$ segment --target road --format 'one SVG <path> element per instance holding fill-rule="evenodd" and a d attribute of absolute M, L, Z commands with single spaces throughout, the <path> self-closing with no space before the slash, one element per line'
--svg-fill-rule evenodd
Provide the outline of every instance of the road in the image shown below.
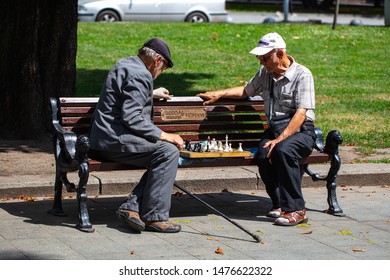
<path fill-rule="evenodd" d="M 228 13 L 231 19 L 231 22 L 236 24 L 245 23 L 259 24 L 264 23 L 264 19 L 270 18 L 277 22 L 284 22 L 284 15 L 283 11 L 278 11 L 274 13 L 264 12 L 233 12 L 229 11 Z M 337 24 L 342 25 L 350 25 L 352 21 L 354 21 L 367 26 L 384 26 L 384 16 L 369 16 L 361 15 L 339 14 L 337 18 Z M 293 14 L 289 14 L 287 18 L 288 22 L 294 23 L 295 22 L 300 23 L 305 22 L 309 22 L 327 24 L 333 24 L 334 14 L 318 13 L 295 13 Z"/>

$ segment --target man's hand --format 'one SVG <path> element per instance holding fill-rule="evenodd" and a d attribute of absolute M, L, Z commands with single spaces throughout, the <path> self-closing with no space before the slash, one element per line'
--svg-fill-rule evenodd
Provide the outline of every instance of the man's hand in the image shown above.
<path fill-rule="evenodd" d="M 296 110 L 296 112 L 292 118 L 287 126 L 276 139 L 272 140 L 269 141 L 264 144 L 263 148 L 265 148 L 269 147 L 269 151 L 266 158 L 270 158 L 275 145 L 293 135 L 297 132 L 305 120 L 307 109 L 303 109 L 301 108 Z"/>
<path fill-rule="evenodd" d="M 163 131 L 160 137 L 160 141 L 161 140 L 175 144 L 178 148 L 180 150 L 182 150 L 184 145 L 184 142 L 180 135 L 176 134 L 167 133 Z"/>
<path fill-rule="evenodd" d="M 198 94 L 196 95 L 204 100 L 203 105 L 207 105 L 216 102 L 220 97 L 217 93 L 216 91 L 210 91 L 212 92 L 207 92 Z"/>
<path fill-rule="evenodd" d="M 282 140 L 276 139 L 272 140 L 271 140 L 267 142 L 263 145 L 263 148 L 265 148 L 269 147 L 269 151 L 267 155 L 267 157 L 270 161 L 271 164 L 271 154 L 273 150 L 273 149 L 277 143 L 278 143 Z"/>
<path fill-rule="evenodd" d="M 157 99 L 161 98 L 166 99 L 170 99 L 172 95 L 169 95 L 169 91 L 165 88 L 164 87 L 160 87 L 160 88 L 153 90 L 153 98 Z"/>
<path fill-rule="evenodd" d="M 218 99 L 223 98 L 241 99 L 247 97 L 247 95 L 243 86 L 237 86 L 239 87 L 234 87 L 226 89 L 219 90 L 206 92 L 198 94 L 196 95 L 204 100 L 203 105 L 207 105 L 216 102 Z"/>

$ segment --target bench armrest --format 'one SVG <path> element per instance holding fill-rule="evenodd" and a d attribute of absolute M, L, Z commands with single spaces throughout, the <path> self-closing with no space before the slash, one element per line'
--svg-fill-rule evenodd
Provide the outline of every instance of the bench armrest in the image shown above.
<path fill-rule="evenodd" d="M 59 121 L 59 111 L 58 100 L 52 96 L 50 99 L 50 106 L 51 110 L 52 122 L 54 130 L 53 137 L 53 148 L 57 165 L 58 166 L 65 171 L 78 170 L 80 163 L 85 162 L 87 158 L 87 154 L 89 149 L 89 138 L 86 136 L 77 136 L 74 132 L 65 130 L 61 125 Z"/>

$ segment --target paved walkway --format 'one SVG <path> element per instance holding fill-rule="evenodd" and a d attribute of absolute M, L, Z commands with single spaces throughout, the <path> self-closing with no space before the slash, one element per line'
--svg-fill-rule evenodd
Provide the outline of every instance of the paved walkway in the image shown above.
<path fill-rule="evenodd" d="M 115 217 L 114 210 L 122 202 L 123 196 L 110 196 L 92 197 L 89 202 L 91 221 L 95 229 L 95 233 L 85 233 L 74 229 L 77 218 L 77 205 L 75 199 L 67 197 L 64 201 L 64 210 L 68 213 L 67 217 L 55 217 L 46 213 L 51 208 L 52 200 L 43 199 L 32 202 L 13 200 L 0 202 L 0 259 L 23 260 L 33 259 L 54 260 L 120 260 L 252 260 L 386 260 L 390 260 L 390 186 L 349 186 L 339 189 L 339 202 L 345 213 L 345 217 L 331 216 L 323 212 L 327 207 L 325 188 L 305 188 L 304 193 L 307 203 L 309 223 L 287 228 L 274 225 L 272 220 L 264 216 L 271 204 L 264 190 L 199 194 L 200 198 L 212 205 L 233 219 L 251 232 L 262 237 L 262 242 L 258 243 L 249 235 L 187 195 L 173 195 L 172 201 L 171 220 L 182 225 L 183 231 L 177 234 L 163 234 L 148 232 L 137 234 L 133 233 Z M 219 247 L 224 254 L 215 253 Z"/>
<path fill-rule="evenodd" d="M 2 274 L 11 279 L 36 276 L 40 279 L 52 279 L 55 273 L 57 279 L 68 279 L 72 277 L 93 277 L 97 279 L 123 279 L 123 273 L 129 269 L 163 268 L 163 272 L 180 270 L 179 276 L 134 275 L 139 279 L 212 279 L 219 276 L 242 280 L 245 276 L 226 274 L 228 268 L 265 266 L 272 268 L 272 275 L 266 279 L 283 279 L 305 275 L 346 278 L 382 276 L 390 263 L 390 164 L 343 164 L 338 177 L 338 200 L 346 216 L 338 217 L 323 213 L 327 208 L 327 192 L 323 182 L 312 182 L 310 178 L 304 177 L 304 195 L 307 202 L 309 223 L 287 228 L 274 225 L 273 220 L 264 216 L 271 206 L 270 201 L 262 186 L 255 169 L 251 167 L 212 169 L 179 169 L 178 180 L 199 197 L 225 214 L 253 234 L 259 235 L 262 240 L 259 244 L 248 234 L 186 194 L 175 191 L 172 197 L 171 220 L 182 225 L 182 232 L 175 234 L 163 234 L 148 232 L 135 234 L 117 219 L 114 212 L 129 190 L 139 179 L 141 172 L 101 172 L 92 174 L 88 191 L 90 196 L 88 206 L 95 233 L 84 233 L 75 228 L 78 219 L 77 206 L 74 193 L 64 193 L 63 207 L 68 217 L 54 217 L 46 212 L 52 207 L 53 175 L 0 176 L 0 263 Z M 191 277 L 183 277 L 184 268 L 204 274 Z M 327 166 L 313 166 L 316 172 L 324 173 Z M 103 184 L 103 195 L 99 195 L 99 182 Z M 45 260 L 43 262 L 31 262 L 27 260 Z M 16 198 L 6 194 L 17 194 Z"/>

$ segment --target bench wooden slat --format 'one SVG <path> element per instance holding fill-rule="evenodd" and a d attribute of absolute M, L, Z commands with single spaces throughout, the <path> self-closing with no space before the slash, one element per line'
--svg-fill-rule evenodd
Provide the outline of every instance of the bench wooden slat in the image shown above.
<path fill-rule="evenodd" d="M 89 115 L 93 114 L 94 110 L 95 110 L 95 106 L 88 106 L 78 107 L 74 107 L 64 106 L 66 107 L 61 107 L 61 114 L 65 116 L 68 115 L 82 115 L 84 114 Z"/>

